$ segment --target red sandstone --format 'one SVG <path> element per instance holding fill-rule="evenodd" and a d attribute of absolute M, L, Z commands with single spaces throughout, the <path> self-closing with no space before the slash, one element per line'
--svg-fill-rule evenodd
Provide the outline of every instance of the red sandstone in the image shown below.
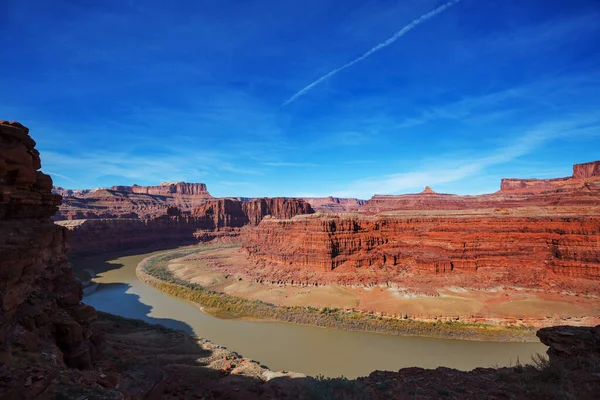
<path fill-rule="evenodd" d="M 310 204 L 315 211 L 328 212 L 342 212 L 355 211 L 367 201 L 363 200 L 354 198 L 341 198 L 329 196 L 330 197 L 312 198 L 301 198 Z"/>
<path fill-rule="evenodd" d="M 0 332 L 0 353 L 16 348 L 33 352 L 44 353 L 54 358 L 58 364 L 84 368 L 90 367 L 100 342 L 90 325 L 97 316 L 93 308 L 80 303 L 82 297 L 81 286 L 75 279 L 67 259 L 69 248 L 67 241 L 67 230 L 54 224 L 50 218 L 56 211 L 60 202 L 60 196 L 51 193 L 52 179 L 40 171 L 41 165 L 39 154 L 26 128 L 17 122 L 0 121 Z"/>
<path fill-rule="evenodd" d="M 575 165 L 573 177 L 548 180 L 519 180 L 518 189 L 513 184 L 516 180 L 503 180 L 502 190 L 496 194 L 477 196 L 460 196 L 434 193 L 428 186 L 420 195 L 375 196 L 359 209 L 360 213 L 378 215 L 338 214 L 297 217 L 290 220 L 265 219 L 258 227 L 243 234 L 244 247 L 257 266 L 246 268 L 245 273 L 258 280 L 289 283 L 388 284 L 407 286 L 429 274 L 430 288 L 452 285 L 467 287 L 491 287 L 495 285 L 509 285 L 534 288 L 542 286 L 547 290 L 567 290 L 583 293 L 599 293 L 600 267 L 600 162 Z"/>

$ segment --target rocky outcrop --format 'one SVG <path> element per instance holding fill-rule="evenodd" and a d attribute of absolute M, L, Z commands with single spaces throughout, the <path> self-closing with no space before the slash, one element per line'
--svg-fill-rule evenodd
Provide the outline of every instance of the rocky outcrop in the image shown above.
<path fill-rule="evenodd" d="M 427 186 L 422 193 L 397 196 L 376 195 L 353 214 L 333 214 L 294 219 L 287 221 L 265 220 L 254 230 L 245 232 L 242 237 L 245 248 L 258 267 L 245 271 L 254 278 L 271 282 L 366 284 L 394 283 L 400 285 L 411 275 L 442 275 L 471 274 L 455 280 L 458 285 L 480 287 L 503 284 L 531 287 L 541 283 L 547 287 L 575 287 L 574 291 L 587 292 L 590 285 L 569 283 L 573 278 L 597 282 L 600 278 L 600 178 L 595 174 L 600 162 L 575 165 L 573 177 L 548 180 L 503 180 L 501 192 L 477 196 L 462 196 L 436 193 Z M 435 284 L 449 284 L 446 277 Z"/>
<path fill-rule="evenodd" d="M 163 248 L 196 242 L 194 235 L 197 231 L 207 227 L 195 218 L 187 216 L 173 216 L 165 215 L 160 217 L 145 219 L 93 219 L 57 221 L 56 223 L 64 227 L 70 231 L 70 243 L 73 253 L 80 255 L 87 255 L 126 249 L 148 247 Z"/>
<path fill-rule="evenodd" d="M 208 201 L 201 206 L 192 211 L 192 215 L 206 222 L 209 229 L 218 230 L 221 228 L 238 228 L 248 225 L 257 225 L 262 219 L 268 215 L 280 219 L 287 219 L 297 215 L 314 213 L 310 205 L 303 200 L 291 198 L 265 198 L 243 201 L 225 198 Z"/>
<path fill-rule="evenodd" d="M 514 191 L 521 191 L 532 192 L 573 190 L 573 189 L 585 187 L 589 180 L 596 181 L 600 180 L 600 160 L 581 164 L 575 164 L 573 167 L 573 174 L 569 177 L 549 179 L 516 179 L 512 178 L 506 179 L 502 179 L 501 184 L 501 191 L 507 192 Z"/>
<path fill-rule="evenodd" d="M 364 200 L 353 198 L 343 198 L 328 196 L 330 197 L 305 198 L 301 198 L 305 201 L 310 204 L 313 209 L 318 212 L 326 212 L 330 213 L 343 212 L 349 212 L 358 210 L 358 208 L 367 202 Z"/>
<path fill-rule="evenodd" d="M 50 217 L 55 213 L 61 197 L 51 193 L 52 179 L 40 171 L 41 165 L 39 154 L 26 128 L 15 122 L 0 121 L 0 358 L 5 359 L 16 350 L 38 353 L 60 365 L 67 365 L 80 368 L 90 367 L 98 349 L 99 339 L 90 326 L 97 314 L 94 309 L 81 303 L 81 287 L 74 277 L 67 259 L 69 248 L 67 241 L 67 230 L 54 224 Z"/>
<path fill-rule="evenodd" d="M 501 180 L 501 192 L 512 192 L 516 191 L 531 192 L 546 190 L 551 190 L 563 184 L 570 182 L 570 178 L 539 179 L 538 179 L 505 178 Z"/>
<path fill-rule="evenodd" d="M 573 168 L 573 172 L 572 179 L 587 179 L 595 177 L 600 177 L 600 160 L 586 163 L 579 164 L 575 164 Z"/>
<path fill-rule="evenodd" d="M 176 195 L 189 196 L 200 196 L 206 198 L 211 198 L 212 196 L 208 193 L 206 185 L 202 183 L 170 182 L 164 182 L 157 186 L 141 186 L 137 185 L 127 186 L 112 186 L 110 190 L 128 193 L 146 194 L 160 196 L 172 196 Z"/>
<path fill-rule="evenodd" d="M 58 187 L 53 188 L 53 192 L 63 196 L 63 201 L 58 213 L 52 218 L 56 220 L 130 218 L 148 219 L 165 215 L 169 207 L 176 207 L 184 214 L 188 214 L 195 208 L 212 198 L 203 183 L 192 183 L 179 182 L 175 183 L 163 183 L 159 186 L 114 186 L 108 189 L 78 190 L 70 190 Z"/>
<path fill-rule="evenodd" d="M 375 195 L 356 211 L 365 214 L 375 214 L 383 212 L 402 210 L 469 210 L 524 207 L 579 206 L 596 206 L 600 197 L 600 160 L 590 163 L 578 164 L 573 167 L 574 173 L 572 177 L 549 179 L 520 179 L 514 178 L 502 179 L 500 191 L 490 194 L 467 196 L 437 193 L 427 188 L 419 194 L 391 195 Z"/>
<path fill-rule="evenodd" d="M 289 198 L 262 198 L 242 203 L 243 210 L 248 219 L 248 223 L 252 225 L 258 225 L 264 217 L 269 216 L 279 219 L 288 219 L 297 215 L 310 214 L 314 213 L 314 211 L 310 205 L 310 204 L 301 199 Z"/>
<path fill-rule="evenodd" d="M 586 363 L 594 363 L 598 364 L 600 360 L 600 325 L 593 327 L 558 326 L 549 328 L 542 328 L 535 334 L 539 337 L 540 341 L 549 347 L 547 351 L 550 361 L 556 364 L 567 363 L 572 368 L 580 368 Z"/>
<path fill-rule="evenodd" d="M 330 283 L 373 284 L 393 282 L 401 284 L 408 274 L 450 275 L 457 274 L 476 274 L 477 278 L 461 277 L 464 285 L 477 280 L 478 285 L 517 284 L 531 287 L 545 282 L 550 285 L 566 278 L 581 278 L 596 281 L 600 280 L 600 209 L 588 210 L 589 215 L 579 215 L 580 210 L 566 208 L 548 215 L 549 210 L 538 211 L 530 210 L 486 212 L 468 214 L 450 211 L 372 216 L 345 215 L 296 217 L 290 220 L 263 220 L 256 229 L 246 231 L 243 235 L 244 248 L 259 266 L 254 273 L 257 277 L 271 281 L 302 282 L 311 271 L 310 283 Z"/>
<path fill-rule="evenodd" d="M 307 203 L 296 199 L 274 198 L 276 199 L 258 199 L 246 202 L 229 199 L 208 199 L 200 206 L 187 214 L 177 207 L 168 206 L 155 216 L 140 218 L 135 214 L 121 214 L 118 209 L 113 209 L 111 213 L 97 215 L 106 218 L 97 218 L 56 221 L 72 232 L 71 246 L 75 254 L 90 254 L 135 247 L 158 246 L 163 247 L 200 241 L 223 240 L 228 235 L 234 242 L 239 234 L 239 228 L 249 225 L 255 225 L 268 215 L 279 218 L 290 218 L 295 215 L 314 212 Z"/>

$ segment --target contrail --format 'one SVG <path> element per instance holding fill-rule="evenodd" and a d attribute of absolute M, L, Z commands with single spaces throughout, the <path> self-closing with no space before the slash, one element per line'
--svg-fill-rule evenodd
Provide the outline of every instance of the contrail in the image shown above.
<path fill-rule="evenodd" d="M 361 56 L 333 70 L 305 87 L 296 93 L 281 105 L 284 106 L 294 101 L 298 98 L 323 81 L 343 70 L 365 59 L 374 53 L 390 45 L 412 29 L 442 12 L 448 8 L 461 1 L 462 0 L 452 0 L 427 13 L 414 20 L 391 37 L 369 50 Z"/>

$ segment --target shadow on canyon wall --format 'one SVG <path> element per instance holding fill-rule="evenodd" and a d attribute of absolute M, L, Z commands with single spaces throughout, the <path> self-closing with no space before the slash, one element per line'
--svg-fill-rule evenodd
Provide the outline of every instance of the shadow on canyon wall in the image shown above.
<path fill-rule="evenodd" d="M 196 245 L 200 243 L 193 239 L 187 239 L 176 241 L 164 241 L 145 246 L 141 246 L 121 249 L 117 249 L 101 253 L 88 254 L 74 253 L 69 254 L 69 258 L 73 271 L 77 272 L 87 268 L 91 269 L 97 274 L 99 274 L 121 268 L 125 265 L 121 263 L 109 262 L 122 257 L 132 256 L 160 251 L 172 250 L 179 247 Z"/>

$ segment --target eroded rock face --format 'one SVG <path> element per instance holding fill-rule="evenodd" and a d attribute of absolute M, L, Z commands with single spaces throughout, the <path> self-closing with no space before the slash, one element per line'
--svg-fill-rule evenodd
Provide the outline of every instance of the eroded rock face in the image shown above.
<path fill-rule="evenodd" d="M 573 168 L 574 172 L 571 177 L 548 179 L 528 179 L 510 178 L 502 179 L 500 191 L 490 194 L 467 196 L 437 193 L 427 187 L 424 191 L 418 194 L 394 195 L 375 195 L 356 211 L 365 214 L 375 214 L 383 212 L 402 210 L 475 210 L 487 208 L 498 208 L 568 206 L 596 206 L 600 197 L 600 161 L 582 164 L 576 164 Z"/>
<path fill-rule="evenodd" d="M 152 205 L 153 213 L 149 215 L 147 207 L 142 217 L 135 213 L 122 213 L 118 206 L 119 202 L 115 201 L 107 205 L 106 211 L 91 218 L 82 215 L 83 219 L 57 221 L 72 232 L 71 246 L 75 254 L 91 254 L 126 248 L 150 246 L 171 245 L 196 241 L 208 241 L 227 236 L 236 241 L 240 227 L 257 225 L 267 214 L 276 218 L 290 218 L 296 215 L 314 212 L 308 203 L 297 199 L 275 198 L 244 201 L 233 199 L 205 199 L 202 204 L 191 211 L 187 212 L 166 202 L 156 207 Z M 132 199 L 128 197 L 126 210 L 130 210 Z M 119 197 L 123 192 L 111 192 Z M 134 196 L 149 196 L 144 194 Z"/>
<path fill-rule="evenodd" d="M 40 353 L 54 359 L 58 363 L 80 368 L 89 368 L 97 352 L 98 338 L 90 327 L 96 316 L 94 309 L 81 303 L 81 287 L 74 277 L 67 259 L 69 248 L 67 240 L 68 231 L 52 222 L 51 217 L 56 211 L 61 200 L 60 196 L 51 193 L 52 179 L 40 171 L 41 166 L 39 154 L 26 128 L 15 122 L 0 121 L 0 352 L 6 353 L 16 349 Z"/>
<path fill-rule="evenodd" d="M 573 173 L 572 178 L 577 179 L 586 179 L 596 177 L 600 177 L 600 161 L 595 161 L 586 163 L 579 164 L 575 164 L 573 168 Z"/>
<path fill-rule="evenodd" d="M 531 216 L 505 215 L 501 212 L 489 215 L 466 215 L 449 211 L 428 215 L 407 213 L 395 216 L 325 216 L 299 217 L 289 220 L 263 220 L 256 229 L 243 232 L 244 247 L 259 266 L 258 270 L 267 281 L 302 282 L 305 271 L 318 272 L 309 283 L 327 283 L 374 284 L 392 282 L 401 284 L 406 274 L 477 274 L 477 280 L 495 284 L 499 282 L 534 286 L 546 279 L 578 278 L 600 280 L 600 219 L 598 215 L 582 216 L 567 214 Z M 488 281 L 483 277 L 497 277 Z M 471 279 L 464 276 L 465 284 Z"/>
<path fill-rule="evenodd" d="M 268 215 L 280 219 L 286 219 L 297 215 L 314 213 L 310 205 L 306 202 L 300 199 L 288 198 L 263 198 L 244 201 L 226 198 L 208 201 L 201 206 L 192 211 L 192 215 L 207 222 L 209 229 L 217 230 L 221 228 L 238 228 L 248 225 L 257 225 L 262 219 Z"/>
<path fill-rule="evenodd" d="M 189 214 L 192 210 L 212 198 L 203 183 L 192 183 L 179 182 L 175 183 L 163 183 L 159 186 L 116 186 L 106 189 L 78 190 L 70 190 L 58 187 L 53 188 L 53 192 L 63 196 L 63 201 L 58 213 L 53 218 L 57 220 L 127 218 L 134 218 L 145 219 L 159 217 L 166 214 L 169 208 L 177 208 L 183 213 Z"/>
<path fill-rule="evenodd" d="M 598 364 L 600 361 L 600 325 L 593 327 L 557 326 L 549 328 L 542 328 L 535 334 L 539 337 L 540 341 L 550 347 L 547 351 L 550 361 L 557 364 L 564 363 L 568 364 L 570 368 L 582 368 L 586 362 Z"/>
<path fill-rule="evenodd" d="M 548 179 L 516 179 L 512 178 L 506 179 L 502 179 L 501 184 L 501 191 L 507 192 L 516 191 L 522 191 L 536 193 L 547 192 L 555 190 L 572 190 L 585 188 L 590 182 L 596 182 L 600 180 L 600 161 L 587 162 L 589 163 L 575 164 L 573 167 L 573 173 L 571 177 Z"/>
<path fill-rule="evenodd" d="M 301 198 L 309 203 L 315 211 L 334 213 L 339 212 L 349 212 L 358 210 L 358 208 L 367 202 L 364 200 L 353 198 L 342 198 L 330 196 L 328 197 L 306 198 Z"/>
<path fill-rule="evenodd" d="M 208 193 L 206 185 L 202 183 L 170 182 L 164 182 L 157 186 L 141 186 L 137 185 L 129 186 L 114 186 L 110 188 L 110 190 L 130 193 L 145 194 L 161 196 L 185 195 L 190 196 L 198 196 L 206 198 L 211 198 L 212 196 Z"/>

